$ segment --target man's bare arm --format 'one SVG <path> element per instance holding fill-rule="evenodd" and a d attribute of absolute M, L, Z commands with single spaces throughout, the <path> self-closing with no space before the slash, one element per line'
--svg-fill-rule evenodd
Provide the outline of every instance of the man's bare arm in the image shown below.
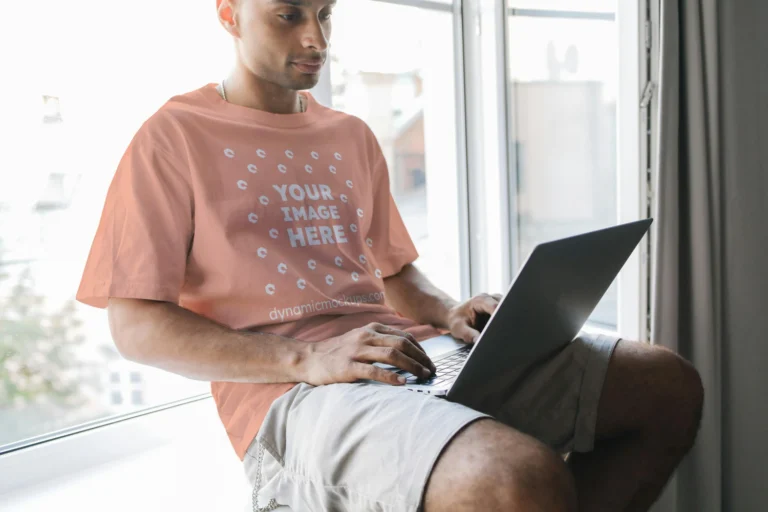
<path fill-rule="evenodd" d="M 413 264 L 407 264 L 399 273 L 384 279 L 385 291 L 385 300 L 395 310 L 405 316 L 421 324 L 430 324 L 443 329 L 449 328 L 448 311 L 459 303 L 431 283 Z"/>
<path fill-rule="evenodd" d="M 134 299 L 110 298 L 108 309 L 109 323 L 113 338 L 120 353 L 126 359 L 172 372 L 194 380 L 263 383 L 302 382 L 304 375 L 303 363 L 309 352 L 309 348 L 306 342 L 269 334 L 235 331 L 171 303 Z"/>

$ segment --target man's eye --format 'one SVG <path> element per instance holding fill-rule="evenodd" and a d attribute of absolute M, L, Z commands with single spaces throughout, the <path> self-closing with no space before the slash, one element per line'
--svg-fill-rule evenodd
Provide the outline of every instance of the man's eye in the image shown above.
<path fill-rule="evenodd" d="M 321 14 L 321 19 L 324 21 L 330 20 L 332 16 L 332 12 L 329 12 L 322 15 Z"/>
<path fill-rule="evenodd" d="M 283 14 L 278 16 L 280 17 L 287 21 L 295 21 L 298 17 L 297 15 L 293 14 Z"/>

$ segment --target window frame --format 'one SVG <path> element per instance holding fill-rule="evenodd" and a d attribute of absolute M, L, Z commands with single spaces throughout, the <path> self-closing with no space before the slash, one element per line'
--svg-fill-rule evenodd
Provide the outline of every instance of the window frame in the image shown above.
<path fill-rule="evenodd" d="M 654 55 L 657 46 L 653 44 L 653 21 L 650 15 L 650 0 L 637 0 L 636 4 L 617 0 L 617 18 L 619 38 L 619 65 L 620 73 L 617 111 L 619 132 L 618 141 L 619 169 L 635 169 L 637 174 L 619 173 L 618 186 L 618 216 L 620 224 L 652 216 L 652 195 L 650 186 L 652 162 L 652 137 L 655 127 L 646 114 L 653 111 L 652 107 L 653 97 L 648 97 L 649 105 L 643 106 L 643 95 L 648 83 L 653 84 Z M 652 234 L 647 234 L 632 254 L 619 275 L 618 318 L 617 334 L 628 339 L 647 342 L 650 338 L 650 290 Z"/>

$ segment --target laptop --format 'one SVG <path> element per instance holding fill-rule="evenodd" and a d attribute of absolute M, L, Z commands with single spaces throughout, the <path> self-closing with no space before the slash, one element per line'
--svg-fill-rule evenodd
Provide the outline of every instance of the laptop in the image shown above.
<path fill-rule="evenodd" d="M 486 314 L 476 327 L 480 334 L 475 344 L 468 344 L 449 335 L 443 335 L 422 341 L 421 345 L 437 368 L 435 375 L 426 379 L 384 363 L 373 364 L 407 377 L 405 388 L 411 391 L 438 396 L 487 412 L 493 409 L 499 394 L 539 361 L 547 358 L 574 340 L 599 302 L 651 225 L 653 218 L 634 222 L 537 245 L 530 255 L 491 316 Z M 389 385 L 378 381 L 362 380 L 370 384 Z"/>

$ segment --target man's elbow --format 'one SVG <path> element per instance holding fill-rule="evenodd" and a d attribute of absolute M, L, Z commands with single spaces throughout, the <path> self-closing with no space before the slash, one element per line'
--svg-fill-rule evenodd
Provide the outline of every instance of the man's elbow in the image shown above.
<path fill-rule="evenodd" d="M 126 299 L 109 297 L 107 310 L 110 332 L 115 346 L 122 357 L 127 360 L 148 365 L 151 358 L 147 348 L 151 345 L 147 342 L 150 335 L 151 314 L 152 302 L 139 299 Z"/>

